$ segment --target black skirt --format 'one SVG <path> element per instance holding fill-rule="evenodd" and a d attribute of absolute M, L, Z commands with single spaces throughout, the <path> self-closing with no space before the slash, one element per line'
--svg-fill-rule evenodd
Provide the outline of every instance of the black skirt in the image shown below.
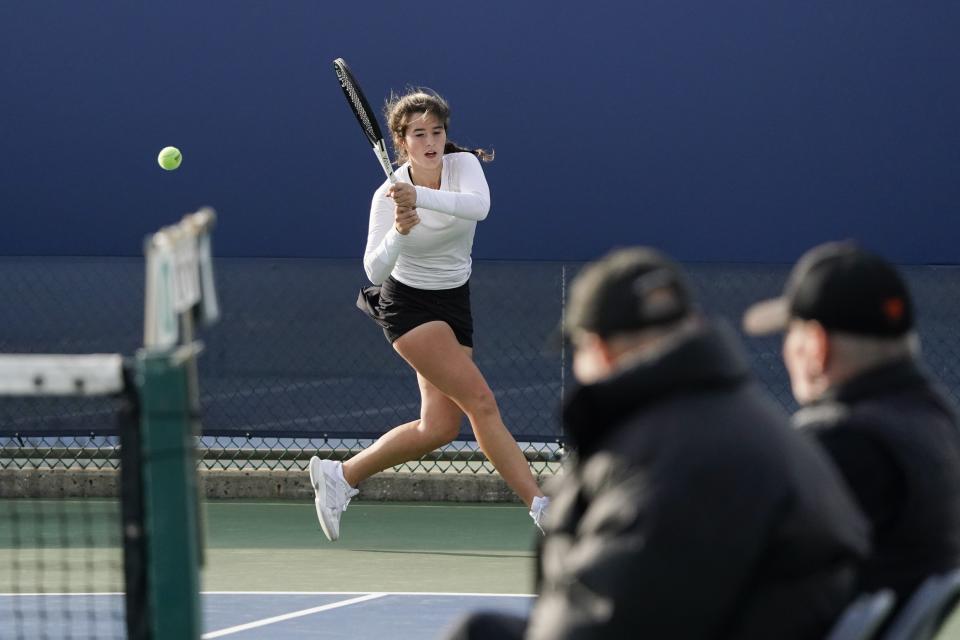
<path fill-rule="evenodd" d="M 384 329 L 384 334 L 391 344 L 413 328 L 431 321 L 444 321 L 451 327 L 459 343 L 464 346 L 473 347 L 473 326 L 470 302 L 469 282 L 453 289 L 437 290 L 422 290 L 402 284 L 391 276 L 382 285 L 362 288 L 357 300 L 357 307 Z"/>

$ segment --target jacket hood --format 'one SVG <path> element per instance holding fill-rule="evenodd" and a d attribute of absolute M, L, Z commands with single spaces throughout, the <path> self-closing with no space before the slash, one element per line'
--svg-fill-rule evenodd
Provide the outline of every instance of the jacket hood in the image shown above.
<path fill-rule="evenodd" d="M 749 367 L 736 337 L 726 324 L 707 324 L 665 351 L 649 359 L 645 359 L 594 384 L 580 386 L 573 391 L 563 411 L 565 427 L 574 447 L 579 448 L 602 439 L 617 428 L 626 418 L 646 405 L 660 401 L 678 392 L 738 385 L 749 378 Z"/>

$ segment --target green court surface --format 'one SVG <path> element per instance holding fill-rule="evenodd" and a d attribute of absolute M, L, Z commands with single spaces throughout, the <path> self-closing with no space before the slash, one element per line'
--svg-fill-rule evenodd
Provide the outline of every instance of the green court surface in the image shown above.
<path fill-rule="evenodd" d="M 206 501 L 203 506 L 206 545 L 202 587 L 206 592 L 307 592 L 524 594 L 533 593 L 534 549 L 538 534 L 523 506 L 495 505 L 354 502 L 343 516 L 340 541 L 331 544 L 320 531 L 312 502 L 223 501 Z M 0 571 L 0 592 L 116 592 L 122 590 L 121 556 L 118 537 L 112 528 L 118 521 L 117 505 L 108 501 L 16 501 L 21 516 L 40 511 L 48 514 L 40 524 L 25 525 L 13 536 L 10 518 L 0 518 L 0 566 L 17 568 L 13 571 Z M 960 640 L 960 612 L 954 612 L 938 639 Z M 57 525 L 82 518 L 85 524 L 64 534 Z M 10 512 L 13 501 L 0 500 L 0 507 Z M 78 572 L 72 577 L 65 576 L 66 569 Z M 45 567 L 43 575 L 36 573 L 41 563 Z"/>
<path fill-rule="evenodd" d="M 481 593 L 532 593 L 536 536 L 540 535 L 522 505 L 496 505 L 353 502 L 343 516 L 340 541 L 330 543 L 320 530 L 312 502 L 209 501 L 204 504 L 207 560 L 203 575 L 204 591 L 419 591 Z"/>
<path fill-rule="evenodd" d="M 18 500 L 0 499 L 0 593 L 37 592 L 114 592 L 123 590 L 123 556 L 121 548 L 120 506 L 116 500 Z"/>

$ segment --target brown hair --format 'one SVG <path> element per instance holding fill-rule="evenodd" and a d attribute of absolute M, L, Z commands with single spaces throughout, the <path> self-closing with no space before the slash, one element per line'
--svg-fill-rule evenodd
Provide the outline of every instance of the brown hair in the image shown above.
<path fill-rule="evenodd" d="M 447 102 L 439 95 L 432 91 L 424 89 L 414 89 L 401 96 L 392 95 L 385 106 L 384 111 L 386 122 L 392 136 L 396 157 L 395 163 L 401 164 L 407 160 L 406 152 L 401 142 L 405 136 L 406 130 L 412 114 L 421 113 L 427 113 L 436 116 L 441 122 L 447 131 L 450 119 L 450 108 Z M 481 161 L 491 161 L 494 157 L 494 153 L 481 148 L 472 149 L 461 147 L 448 139 L 444 149 L 444 154 L 460 152 L 474 153 Z"/>

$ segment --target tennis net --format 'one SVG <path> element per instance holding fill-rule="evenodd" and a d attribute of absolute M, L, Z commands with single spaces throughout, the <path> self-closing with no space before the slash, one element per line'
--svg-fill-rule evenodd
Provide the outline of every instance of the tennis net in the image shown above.
<path fill-rule="evenodd" d="M 194 339 L 194 323 L 212 324 L 219 316 L 213 280 L 209 234 L 215 219 L 213 210 L 204 209 L 147 237 L 144 347 L 128 359 L 118 354 L 62 355 L 0 355 L 0 638 L 120 638 L 168 640 L 200 637 L 199 570 L 202 555 L 197 500 L 195 439 L 199 434 L 199 393 L 196 357 L 203 346 Z M 50 434 L 58 438 L 89 438 L 97 446 L 77 449 L 74 459 L 61 456 L 69 450 L 54 446 L 55 457 L 50 455 Z"/>
<path fill-rule="evenodd" d="M 19 468 L 6 468 L 0 476 L 0 568 L 0 638 L 128 638 L 127 610 L 134 614 L 143 595 L 135 586 L 141 567 L 139 548 L 139 490 L 125 492 L 123 503 L 118 492 L 74 473 L 61 484 L 51 484 L 45 497 L 26 499 L 19 496 L 30 495 L 25 486 L 38 480 L 37 474 L 63 474 L 66 469 L 27 470 L 27 460 L 18 460 Z M 119 355 L 74 356 L 10 355 L 0 357 L 0 443 L 6 451 L 10 442 L 28 443 L 39 424 L 57 419 L 107 436 L 117 449 L 125 452 L 120 463 L 136 469 L 138 418 L 136 395 Z M 121 468 L 121 477 L 130 470 Z"/>

